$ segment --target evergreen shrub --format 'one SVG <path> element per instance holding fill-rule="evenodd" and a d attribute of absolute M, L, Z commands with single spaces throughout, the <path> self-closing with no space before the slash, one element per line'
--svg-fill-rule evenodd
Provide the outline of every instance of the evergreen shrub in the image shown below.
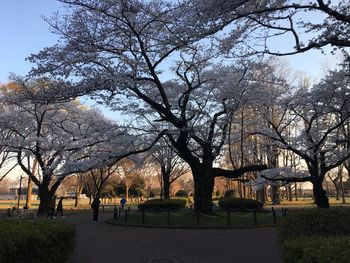
<path fill-rule="evenodd" d="M 284 239 L 291 238 L 296 238 L 300 236 L 320 235 L 324 236 L 333 235 L 350 235 L 350 209 L 346 208 L 342 208 L 320 209 L 314 208 L 316 209 L 308 209 L 296 210 L 289 214 L 284 225 L 282 227 L 280 233 L 280 238 Z"/>
<path fill-rule="evenodd" d="M 32 221 L 20 220 L 2 220 L 0 223 L 0 263 L 61 263 L 68 262 L 75 248 L 75 238 L 76 234 L 74 225 L 67 224 L 45 220 Z"/>
<path fill-rule="evenodd" d="M 178 190 L 175 195 L 175 197 L 188 197 L 188 195 L 187 191 L 183 190 Z"/>
<path fill-rule="evenodd" d="M 288 239 L 283 243 L 282 248 L 285 263 L 329 263 L 333 262 L 336 263 L 344 263 L 349 262 L 350 256 L 350 236 L 330 236 L 326 237 L 318 236 L 311 236 L 309 237 L 304 237 L 296 239 Z"/>
<path fill-rule="evenodd" d="M 224 198 L 238 198 L 240 197 L 237 191 L 235 190 L 230 189 L 232 190 L 227 190 L 224 195 Z"/>
<path fill-rule="evenodd" d="M 241 198 L 224 198 L 226 197 L 219 199 L 219 207 L 225 209 L 229 209 L 236 210 L 234 209 L 241 210 L 250 210 L 254 209 L 261 210 L 263 207 L 263 203 L 259 201 L 251 199 Z"/>
<path fill-rule="evenodd" d="M 138 208 L 141 209 L 177 209 L 186 207 L 187 201 L 186 199 L 150 199 L 152 200 L 148 200 L 143 203 L 138 205 Z"/>
<path fill-rule="evenodd" d="M 280 230 L 279 236 L 285 261 L 287 263 L 305 263 L 310 262 L 325 263 L 334 262 L 336 263 L 349 262 L 350 256 L 350 209 L 346 208 L 333 208 L 329 209 L 310 209 L 296 210 L 290 213 L 286 219 Z"/>

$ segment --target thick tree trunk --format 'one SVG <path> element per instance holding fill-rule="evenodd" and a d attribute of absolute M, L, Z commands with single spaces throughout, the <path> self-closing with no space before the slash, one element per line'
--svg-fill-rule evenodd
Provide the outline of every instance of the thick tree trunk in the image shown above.
<path fill-rule="evenodd" d="M 162 166 L 161 169 L 163 184 L 163 196 L 165 199 L 169 199 L 170 197 L 170 172 L 168 171 L 167 170 L 165 166 Z"/>
<path fill-rule="evenodd" d="M 31 179 L 28 175 L 27 193 L 26 198 L 26 202 L 25 206 L 29 209 L 31 208 L 32 202 L 32 192 L 33 184 Z"/>
<path fill-rule="evenodd" d="M 78 207 L 79 205 L 79 201 L 80 201 L 77 191 L 75 194 L 75 200 L 74 207 Z"/>
<path fill-rule="evenodd" d="M 43 182 L 38 186 L 39 188 L 39 196 L 40 200 L 39 207 L 37 212 L 37 216 L 40 217 L 49 216 L 51 213 L 51 208 L 55 209 L 54 208 L 53 203 L 53 198 L 55 194 L 57 189 L 60 185 L 62 181 L 57 181 L 51 185 L 51 188 L 49 188 L 50 182 L 52 175 L 44 175 L 43 178 Z"/>
<path fill-rule="evenodd" d="M 31 176 L 28 176 L 27 193 L 26 200 L 26 204 L 25 206 L 29 209 L 31 208 L 32 202 L 32 193 L 33 183 L 30 177 Z M 38 159 L 34 158 L 32 166 L 32 171 L 31 171 L 34 176 L 36 175 L 37 167 L 37 160 Z M 29 160 L 28 163 L 28 169 L 30 169 L 29 166 Z"/>
<path fill-rule="evenodd" d="M 128 200 L 129 200 L 129 185 L 126 185 L 125 188 L 125 199 Z"/>
<path fill-rule="evenodd" d="M 346 203 L 345 192 L 344 188 L 343 187 L 341 192 L 342 194 L 342 203 L 345 204 Z"/>
<path fill-rule="evenodd" d="M 315 200 L 315 202 L 318 208 L 329 208 L 329 200 L 327 196 L 326 190 L 324 190 L 322 185 L 323 179 L 317 178 L 312 182 L 313 184 L 313 193 Z"/>
<path fill-rule="evenodd" d="M 170 185 L 169 181 L 165 181 L 164 179 L 163 184 L 164 198 L 167 199 L 171 198 L 170 197 Z"/>
<path fill-rule="evenodd" d="M 257 190 L 256 194 L 257 198 L 257 200 L 263 203 L 267 202 L 266 201 L 265 196 L 265 187 L 260 188 L 262 189 Z"/>
<path fill-rule="evenodd" d="M 243 194 L 243 198 L 254 199 L 256 196 L 256 192 L 254 191 L 252 186 L 250 185 L 244 186 L 244 182 L 242 182 L 243 188 L 244 189 Z M 249 180 L 251 179 L 245 178 L 245 180 Z"/>
<path fill-rule="evenodd" d="M 344 186 L 343 179 L 341 176 L 340 181 L 340 186 L 342 198 L 342 203 L 345 204 L 346 202 L 345 195 L 345 191 Z"/>
<path fill-rule="evenodd" d="M 295 183 L 295 187 L 294 191 L 295 197 L 295 201 L 298 201 L 298 187 L 297 183 Z"/>
<path fill-rule="evenodd" d="M 214 189 L 214 178 L 211 173 L 211 167 L 206 167 L 203 165 L 191 167 L 195 185 L 194 207 L 196 211 L 205 214 L 213 214 L 212 194 Z"/>
<path fill-rule="evenodd" d="M 289 184 L 287 188 L 288 192 L 288 201 L 293 201 L 292 194 L 292 186 L 290 185 Z"/>
<path fill-rule="evenodd" d="M 194 180 L 195 186 L 195 199 L 194 197 L 196 211 L 206 214 L 213 214 L 212 194 L 214 189 L 214 178 L 220 176 L 228 178 L 237 178 L 243 174 L 249 172 L 258 171 L 268 168 L 264 165 L 259 165 L 243 167 L 239 169 L 235 170 L 228 170 L 212 167 L 212 162 L 201 163 L 196 162 L 192 163 L 189 163 L 191 168 Z"/>
<path fill-rule="evenodd" d="M 47 184 L 43 184 L 39 186 L 39 196 L 40 200 L 39 207 L 37 212 L 37 216 L 40 217 L 46 217 L 50 215 L 51 211 L 51 205 L 53 196 L 49 194 L 49 189 Z"/>
<path fill-rule="evenodd" d="M 280 200 L 280 196 L 279 187 L 278 186 L 272 185 L 271 188 L 272 202 L 274 205 L 278 205 L 282 202 Z"/>
<path fill-rule="evenodd" d="M 346 169 L 345 165 L 340 165 L 338 168 L 338 173 L 339 181 L 338 186 L 339 190 L 339 194 L 341 194 L 342 199 L 342 203 L 344 204 L 346 203 L 345 196 L 345 192 L 343 180 L 343 174 L 344 166 Z"/>
<path fill-rule="evenodd" d="M 80 196 L 82 192 L 83 187 L 82 186 L 78 186 L 75 193 L 75 202 L 74 206 L 77 207 L 79 206 L 80 200 Z"/>
<path fill-rule="evenodd" d="M 244 196 L 243 195 L 243 187 L 244 187 L 240 180 L 238 180 L 237 183 L 237 190 L 240 197 L 241 198 L 246 197 Z M 238 179 L 240 179 L 239 177 Z"/>
<path fill-rule="evenodd" d="M 338 201 L 340 198 L 340 190 L 338 186 L 335 187 L 336 193 L 336 200 Z"/>

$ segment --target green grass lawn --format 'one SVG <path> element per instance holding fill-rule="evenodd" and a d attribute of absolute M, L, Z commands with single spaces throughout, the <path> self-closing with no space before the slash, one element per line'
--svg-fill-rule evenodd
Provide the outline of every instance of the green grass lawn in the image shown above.
<path fill-rule="evenodd" d="M 80 202 L 79 207 L 75 207 L 74 205 L 76 200 L 72 199 L 64 199 L 63 202 L 63 208 L 67 210 L 78 209 L 90 209 L 89 198 L 85 198 L 80 200 Z M 14 206 L 17 207 L 17 200 L 0 200 L 0 210 L 2 210 L 10 208 Z M 32 200 L 32 207 L 33 209 L 37 209 L 39 205 L 39 200 Z M 109 202 L 111 203 L 106 203 L 106 206 L 111 206 L 112 208 L 114 204 L 119 205 L 119 202 Z M 25 200 L 20 200 L 20 209 L 21 207 L 22 209 L 25 204 Z M 136 202 L 127 202 L 132 206 L 136 206 L 139 204 Z M 57 199 L 56 206 L 58 201 Z"/>
<path fill-rule="evenodd" d="M 314 201 L 313 199 L 309 197 L 310 198 L 299 198 L 296 202 L 293 198 L 293 201 L 282 200 L 281 204 L 285 206 L 305 206 L 314 205 Z M 346 202 L 345 204 L 342 204 L 342 200 L 336 200 L 336 198 L 334 197 L 330 197 L 329 200 L 330 206 L 350 206 L 350 197 L 347 197 L 345 198 Z"/>
<path fill-rule="evenodd" d="M 13 206 L 17 207 L 18 202 L 16 201 L 18 200 L 0 200 L 0 208 L 1 210 L 13 207 Z M 74 200 L 72 199 L 64 199 L 63 202 L 63 207 L 67 209 L 74 209 Z M 32 200 L 32 209 L 37 209 L 39 205 L 39 200 Z M 81 202 L 81 207 L 83 208 L 88 206 L 88 199 L 82 199 Z M 24 208 L 22 207 L 25 206 L 25 200 L 20 200 L 20 208 Z M 57 201 L 56 204 L 57 206 Z"/>
<path fill-rule="evenodd" d="M 290 201 L 282 200 L 280 205 L 275 207 L 315 207 L 312 198 L 299 198 L 298 201 L 292 200 L 294 201 Z M 5 209 L 10 208 L 17 205 L 17 200 L 0 200 L 0 209 Z M 329 201 L 331 206 L 350 206 L 350 197 L 346 197 L 346 204 L 342 204 L 342 200 L 336 200 L 332 196 Z M 63 199 L 63 205 L 65 209 L 78 209 L 74 205 L 74 199 Z M 81 199 L 79 209 L 85 209 L 90 208 L 89 203 L 89 199 Z M 32 208 L 35 209 L 39 206 L 39 200 L 32 200 Z M 267 201 L 264 206 L 269 208 L 272 206 L 272 202 Z M 25 200 L 20 200 L 20 207 L 23 207 L 25 204 Z M 138 203 L 132 203 L 128 202 L 129 205 L 133 206 L 137 206 Z M 119 203 L 111 203 L 110 205 L 114 204 L 119 205 Z"/>
<path fill-rule="evenodd" d="M 226 212 L 216 208 L 214 215 L 199 215 L 199 226 L 221 226 L 244 227 L 267 226 L 274 225 L 271 209 L 272 206 L 277 210 L 277 224 L 283 223 L 284 219 L 281 214 L 281 209 L 283 206 L 292 210 L 300 208 L 308 208 L 315 207 L 312 198 L 299 198 L 299 201 L 288 201 L 282 200 L 281 205 L 276 206 L 268 202 L 264 205 L 266 212 L 264 213 L 257 213 L 256 220 L 257 224 L 255 224 L 254 213 L 250 212 L 231 212 L 229 220 Z M 177 211 L 170 212 L 170 222 L 168 219 L 168 215 L 166 211 L 160 212 L 145 212 L 144 224 L 151 225 L 156 225 L 187 226 L 198 226 L 198 216 L 187 208 Z M 63 204 L 64 210 L 66 215 L 78 213 L 84 213 L 91 212 L 91 210 L 88 199 L 82 199 L 78 208 L 74 207 L 74 199 L 64 199 Z M 129 203 L 128 204 L 131 208 L 131 212 L 128 216 L 127 220 L 127 224 L 143 225 L 143 218 L 142 214 L 137 208 L 138 203 Z M 7 209 L 17 205 L 17 200 L 0 200 L 0 208 L 3 212 Z M 111 218 L 114 208 L 114 204 L 119 205 L 119 203 L 109 203 L 103 208 L 101 204 L 100 211 L 102 212 L 111 213 Z M 343 204 L 334 198 L 330 198 L 331 207 L 340 206 L 346 206 L 350 207 L 350 198 L 347 198 L 347 203 Z M 110 219 L 109 223 L 125 224 L 124 212 L 118 220 Z M 39 200 L 32 200 L 32 209 L 34 213 L 39 204 Z M 21 209 L 25 204 L 25 200 L 21 200 L 20 205 Z"/>

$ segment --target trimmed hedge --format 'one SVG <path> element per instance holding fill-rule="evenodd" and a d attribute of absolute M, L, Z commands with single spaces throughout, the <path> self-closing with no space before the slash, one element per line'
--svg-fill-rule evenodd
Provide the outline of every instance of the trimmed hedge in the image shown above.
<path fill-rule="evenodd" d="M 279 237 L 281 241 L 284 258 L 286 263 L 344 263 L 349 262 L 350 256 L 350 209 L 346 208 L 333 208 L 329 209 L 312 209 L 296 210 L 289 214 L 279 233 Z"/>
<path fill-rule="evenodd" d="M 187 201 L 186 199 L 152 199 L 146 201 L 142 204 L 139 204 L 138 207 L 140 209 L 177 209 L 186 207 Z"/>
<path fill-rule="evenodd" d="M 188 197 L 188 193 L 184 190 L 180 190 L 176 192 L 175 197 Z"/>
<path fill-rule="evenodd" d="M 285 222 L 280 232 L 280 238 L 284 239 L 291 238 L 296 238 L 300 236 L 320 235 L 324 236 L 333 235 L 350 235 L 350 209 L 344 208 L 318 209 L 311 209 L 297 210 L 290 213 Z"/>
<path fill-rule="evenodd" d="M 232 190 L 227 190 L 224 195 L 224 198 L 238 198 L 240 197 L 237 191 L 235 190 L 230 189 Z"/>
<path fill-rule="evenodd" d="M 75 248 L 75 234 L 76 236 L 74 225 L 67 224 L 45 220 L 35 221 L 13 220 L 4 220 L 0 222 L 0 262 L 5 263 L 55 263 L 68 262 Z"/>
<path fill-rule="evenodd" d="M 326 237 L 314 236 L 310 236 L 312 237 L 307 237 L 295 239 L 288 239 L 283 243 L 282 248 L 284 256 L 284 262 L 287 263 L 344 263 L 349 262 L 350 258 L 350 236 L 332 236 Z"/>
<path fill-rule="evenodd" d="M 263 203 L 259 201 L 251 199 L 239 198 L 221 198 L 219 201 L 219 207 L 225 209 L 240 209 L 238 210 L 256 209 L 261 210 L 263 206 Z"/>

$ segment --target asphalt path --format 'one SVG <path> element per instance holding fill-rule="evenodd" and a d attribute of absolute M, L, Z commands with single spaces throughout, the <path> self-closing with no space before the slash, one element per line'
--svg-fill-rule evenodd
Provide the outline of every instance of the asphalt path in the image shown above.
<path fill-rule="evenodd" d="M 118 226 L 105 223 L 105 220 L 112 218 L 112 213 L 100 213 L 100 219 L 98 223 L 92 222 L 92 214 L 85 213 L 70 215 L 62 220 L 75 224 L 77 232 L 77 244 L 75 252 L 72 259 L 74 263 L 179 263 L 227 263 L 231 262 L 240 263 L 254 263 L 258 262 L 267 263 L 283 263 L 282 258 L 277 243 L 277 228 L 239 229 L 175 229 L 132 227 Z"/>

